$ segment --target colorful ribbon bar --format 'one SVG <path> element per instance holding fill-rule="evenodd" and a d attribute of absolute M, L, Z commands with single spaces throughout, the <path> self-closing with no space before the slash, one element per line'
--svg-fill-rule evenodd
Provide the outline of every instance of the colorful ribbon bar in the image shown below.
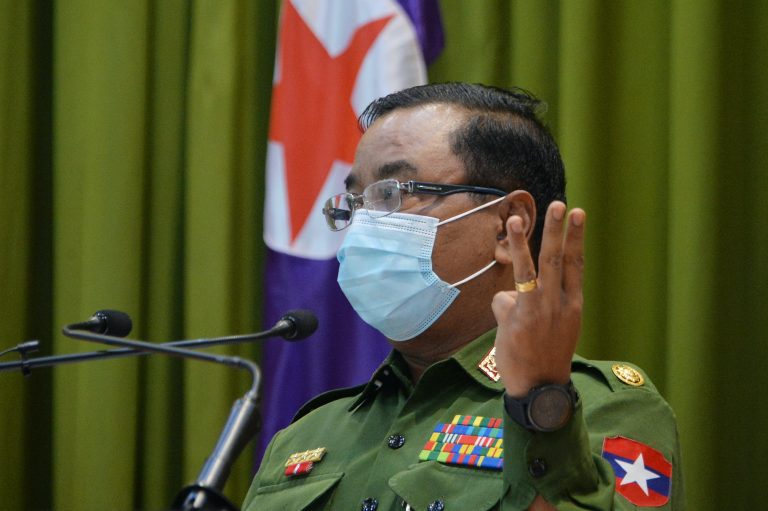
<path fill-rule="evenodd" d="M 438 423 L 419 455 L 420 461 L 436 461 L 448 464 L 471 466 L 496 470 L 501 470 L 503 466 L 503 435 L 502 420 L 498 418 L 489 418 L 478 416 L 456 415 L 451 423 Z"/>

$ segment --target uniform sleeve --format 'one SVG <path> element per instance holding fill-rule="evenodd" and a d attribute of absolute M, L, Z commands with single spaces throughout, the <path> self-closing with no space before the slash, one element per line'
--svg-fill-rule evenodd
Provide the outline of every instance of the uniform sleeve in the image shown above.
<path fill-rule="evenodd" d="M 646 507 L 663 510 L 681 510 L 685 508 L 676 420 L 669 406 L 652 387 L 615 389 L 596 378 L 573 378 L 580 395 L 574 415 L 568 425 L 558 431 L 550 433 L 531 432 L 516 423 L 504 411 L 504 476 L 511 489 L 504 497 L 504 510 L 525 510 L 539 493 L 559 510 L 599 509 L 604 510 L 634 510 Z"/>

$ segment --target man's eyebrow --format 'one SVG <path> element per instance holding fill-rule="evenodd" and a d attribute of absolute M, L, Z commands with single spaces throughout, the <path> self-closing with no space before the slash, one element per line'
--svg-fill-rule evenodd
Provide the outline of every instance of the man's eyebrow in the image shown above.
<path fill-rule="evenodd" d="M 412 178 L 417 172 L 417 168 L 409 162 L 405 160 L 398 160 L 393 162 L 389 162 L 382 165 L 375 171 L 376 180 L 381 180 L 391 178 Z M 354 174 L 349 174 L 344 181 L 345 186 L 348 191 L 359 184 L 359 178 Z"/>
<path fill-rule="evenodd" d="M 350 174 L 344 179 L 345 188 L 348 192 L 349 191 L 357 184 L 359 180 L 358 179 L 355 175 L 351 174 Z"/>
<path fill-rule="evenodd" d="M 417 173 L 417 168 L 409 162 L 405 160 L 397 160 L 399 161 L 390 162 L 378 167 L 377 174 L 378 179 L 385 179 L 397 177 L 411 177 Z"/>

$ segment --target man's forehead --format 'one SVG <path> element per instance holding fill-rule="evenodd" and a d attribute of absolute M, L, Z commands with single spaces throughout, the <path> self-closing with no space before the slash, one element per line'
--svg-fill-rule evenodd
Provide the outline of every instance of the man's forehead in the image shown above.
<path fill-rule="evenodd" d="M 349 191 L 359 191 L 369 184 L 384 179 L 393 178 L 403 181 L 411 179 L 428 181 L 438 179 L 452 181 L 460 178 L 444 175 L 453 173 L 459 165 L 450 149 L 450 134 L 466 119 L 466 111 L 449 104 L 432 103 L 394 110 L 385 114 L 368 127 L 359 144 L 352 170 L 345 183 Z M 432 175 L 437 168 L 440 176 Z"/>

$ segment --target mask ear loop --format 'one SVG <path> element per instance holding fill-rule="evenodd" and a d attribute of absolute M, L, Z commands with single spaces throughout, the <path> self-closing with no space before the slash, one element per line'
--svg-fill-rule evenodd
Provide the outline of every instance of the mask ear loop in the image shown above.
<path fill-rule="evenodd" d="M 483 268 L 471 275 L 456 283 L 449 285 L 448 287 L 454 288 L 459 286 L 473 279 L 482 274 L 488 270 L 498 262 L 494 258 L 494 260 Z"/>
<path fill-rule="evenodd" d="M 436 224 L 438 226 L 451 222 L 458 220 L 475 212 L 491 206 L 500 202 L 505 199 L 506 196 L 502 196 L 490 202 L 483 204 L 465 212 L 445 220 L 441 221 Z"/>
<path fill-rule="evenodd" d="M 437 224 L 437 226 L 458 220 L 475 212 L 498 203 L 505 199 L 505 195 L 485 204 L 483 204 L 470 210 L 448 219 L 442 221 Z M 463 279 L 453 284 L 449 285 L 449 287 L 454 288 L 459 286 L 475 278 L 488 270 L 498 262 L 495 259 L 478 271 Z"/>

